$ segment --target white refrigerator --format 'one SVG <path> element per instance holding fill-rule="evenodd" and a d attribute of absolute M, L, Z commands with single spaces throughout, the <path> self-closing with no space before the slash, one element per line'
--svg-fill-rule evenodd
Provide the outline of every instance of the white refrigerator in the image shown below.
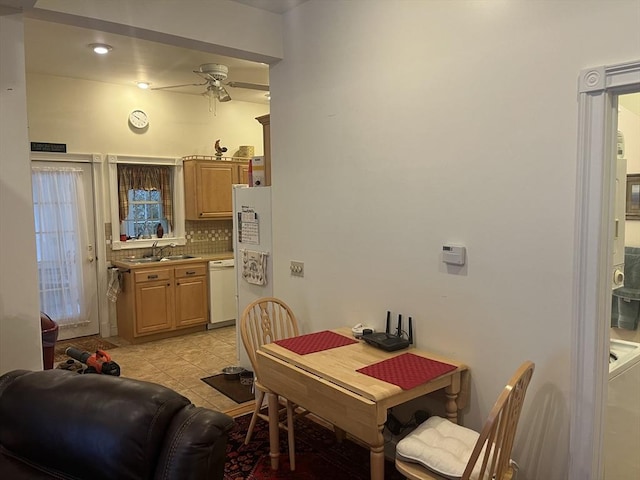
<path fill-rule="evenodd" d="M 271 187 L 249 187 L 245 185 L 233 185 L 233 242 L 237 288 L 236 289 L 237 319 L 236 328 L 239 361 L 239 365 L 250 370 L 252 369 L 251 363 L 242 343 L 239 324 L 242 313 L 247 305 L 258 298 L 273 296 L 273 270 L 271 216 Z"/>

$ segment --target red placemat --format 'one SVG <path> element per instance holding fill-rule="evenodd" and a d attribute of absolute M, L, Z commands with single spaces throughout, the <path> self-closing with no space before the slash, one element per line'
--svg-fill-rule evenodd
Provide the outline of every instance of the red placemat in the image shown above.
<path fill-rule="evenodd" d="M 408 390 L 438 377 L 443 374 L 456 369 L 456 366 L 408 353 L 361 368 L 356 371 L 370 376 L 396 385 L 400 387 L 404 390 Z"/>
<path fill-rule="evenodd" d="M 304 335 L 276 341 L 275 343 L 296 353 L 302 355 L 352 344 L 359 343 L 355 340 L 328 330 Z"/>

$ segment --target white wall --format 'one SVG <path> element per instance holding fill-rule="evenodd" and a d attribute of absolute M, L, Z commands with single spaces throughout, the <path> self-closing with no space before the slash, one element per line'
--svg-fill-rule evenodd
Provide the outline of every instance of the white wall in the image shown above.
<path fill-rule="evenodd" d="M 271 71 L 275 294 L 290 303 L 306 332 L 366 321 L 382 328 L 386 310 L 413 316 L 418 345 L 469 363 L 472 377 L 471 407 L 463 415 L 465 424 L 479 428 L 508 377 L 525 358 L 536 362 L 536 371 L 526 403 L 514 456 L 522 467 L 520 479 L 561 479 L 567 477 L 572 302 L 577 122 L 577 77 L 581 68 L 638 59 L 638 1 L 538 2 L 488 1 L 308 1 L 285 16 L 284 60 L 272 67 Z M 468 263 L 462 270 L 446 269 L 439 254 L 446 241 L 467 245 Z M 290 277 L 289 260 L 305 262 L 305 278 Z"/>
<path fill-rule="evenodd" d="M 0 373 L 20 368 L 37 370 L 42 369 L 42 357 L 37 276 L 35 260 L 35 242 L 30 169 L 28 159 L 26 92 L 24 69 L 23 24 L 21 14 L 6 15 L 0 14 L 0 269 L 2 273 L 0 277 Z"/>
<path fill-rule="evenodd" d="M 38 0 L 33 11 L 28 12 L 31 17 L 39 18 L 127 35 L 136 36 L 145 39 L 165 42 L 186 48 L 201 49 L 211 52 L 244 59 L 270 63 L 282 58 L 281 15 L 254 8 L 228 0 L 187 0 L 159 2 L 155 0 L 111 0 L 107 2 L 99 0 Z"/>
<path fill-rule="evenodd" d="M 227 155 L 231 156 L 242 145 L 254 145 L 256 155 L 262 154 L 262 126 L 255 118 L 269 112 L 269 105 L 265 105 L 236 101 L 217 103 L 216 114 L 209 112 L 207 98 L 199 95 L 188 95 L 164 91 L 141 90 L 135 86 L 128 87 L 111 84 L 36 74 L 29 74 L 27 80 L 27 93 L 30 141 L 66 143 L 68 152 L 175 157 L 190 155 L 215 155 L 214 143 L 218 139 L 228 148 Z M 150 116 L 149 128 L 141 132 L 130 128 L 127 121 L 129 113 L 136 108 L 142 109 Z"/>

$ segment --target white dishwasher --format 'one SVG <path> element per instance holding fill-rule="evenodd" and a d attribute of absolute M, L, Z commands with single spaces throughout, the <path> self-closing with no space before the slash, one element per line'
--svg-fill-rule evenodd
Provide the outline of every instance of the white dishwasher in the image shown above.
<path fill-rule="evenodd" d="M 207 328 L 215 328 L 233 324 L 236 318 L 236 281 L 234 263 L 234 259 L 227 259 L 223 260 L 209 261 L 209 314 L 210 322 Z"/>

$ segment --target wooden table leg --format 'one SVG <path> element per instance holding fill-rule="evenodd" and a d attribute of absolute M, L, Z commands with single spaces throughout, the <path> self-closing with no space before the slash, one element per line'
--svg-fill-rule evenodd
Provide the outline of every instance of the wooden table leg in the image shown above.
<path fill-rule="evenodd" d="M 278 415 L 279 407 L 278 396 L 273 393 L 267 393 L 268 406 L 269 428 L 270 452 L 272 470 L 277 470 L 279 467 L 279 422 Z"/>
<path fill-rule="evenodd" d="M 288 441 L 290 470 L 293 471 L 295 470 L 295 450 L 294 427 L 294 415 L 295 411 L 293 403 L 286 399 L 287 421 Z"/>
<path fill-rule="evenodd" d="M 447 418 L 454 423 L 458 424 L 458 408 L 457 399 L 461 388 L 460 375 L 459 373 L 451 377 L 451 384 L 445 388 L 445 394 L 447 399 L 445 407 L 446 413 Z"/>
<path fill-rule="evenodd" d="M 370 476 L 371 480 L 384 480 L 385 461 L 384 450 L 384 438 L 382 433 L 384 428 L 384 424 L 378 426 L 379 431 L 378 436 L 378 445 L 370 445 Z"/>

